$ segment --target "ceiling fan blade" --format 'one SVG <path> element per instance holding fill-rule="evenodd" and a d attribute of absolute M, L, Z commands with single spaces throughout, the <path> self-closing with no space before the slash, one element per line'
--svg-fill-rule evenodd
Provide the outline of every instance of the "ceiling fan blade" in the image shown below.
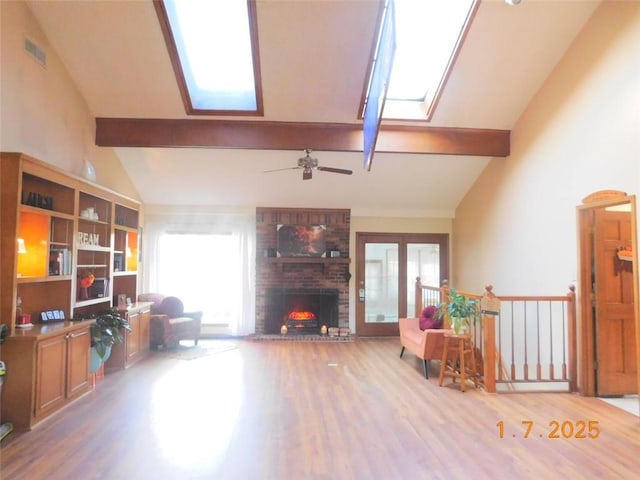
<path fill-rule="evenodd" d="M 280 171 L 298 169 L 302 167 L 286 167 L 288 168 L 284 168 L 269 170 L 263 171 L 263 173 L 267 173 Z"/>
<path fill-rule="evenodd" d="M 338 173 L 342 174 L 351 175 L 353 171 L 349 170 L 336 168 L 330 167 L 324 167 L 318 166 L 316 170 L 323 171 L 334 173 Z"/>

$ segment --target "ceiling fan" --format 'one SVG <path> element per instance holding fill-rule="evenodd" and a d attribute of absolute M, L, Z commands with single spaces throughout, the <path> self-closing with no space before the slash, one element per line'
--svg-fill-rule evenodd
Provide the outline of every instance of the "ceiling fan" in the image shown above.
<path fill-rule="evenodd" d="M 272 170 L 268 170 L 265 172 L 270 172 L 294 169 L 303 169 L 303 180 L 307 180 L 312 178 L 312 173 L 314 169 L 320 171 L 350 175 L 352 174 L 352 170 L 329 167 L 325 167 L 318 165 L 318 159 L 310 156 L 312 150 L 308 148 L 304 150 L 305 156 L 298 159 L 298 163 L 296 167 L 292 167 Z"/>

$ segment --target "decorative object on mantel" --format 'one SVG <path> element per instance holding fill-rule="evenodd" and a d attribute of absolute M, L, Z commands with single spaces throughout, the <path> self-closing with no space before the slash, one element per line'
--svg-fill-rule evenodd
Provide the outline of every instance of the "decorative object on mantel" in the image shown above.
<path fill-rule="evenodd" d="M 619 247 L 616 251 L 616 255 L 614 259 L 614 268 L 616 275 L 624 271 L 629 272 L 633 272 L 633 252 L 631 247 Z"/>

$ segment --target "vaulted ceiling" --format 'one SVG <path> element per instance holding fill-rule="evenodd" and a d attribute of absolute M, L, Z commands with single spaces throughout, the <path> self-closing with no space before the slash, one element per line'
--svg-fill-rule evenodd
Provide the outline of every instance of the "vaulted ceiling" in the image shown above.
<path fill-rule="evenodd" d="M 143 202 L 150 205 L 324 207 L 351 208 L 355 214 L 405 216 L 449 216 L 492 157 L 508 155 L 508 134 L 600 1 L 524 0 L 518 6 L 509 6 L 502 0 L 482 0 L 430 122 L 384 122 L 371 172 L 363 169 L 359 109 L 369 66 L 379 8 L 378 0 L 258 0 L 256 4 L 264 113 L 263 118 L 187 116 L 152 0 L 126 1 L 26 1 L 98 120 L 97 145 L 112 147 L 132 179 Z M 302 181 L 302 170 L 263 171 L 295 167 L 305 148 L 311 148 L 320 165 L 353 170 L 353 176 L 314 171 L 313 179 Z"/>

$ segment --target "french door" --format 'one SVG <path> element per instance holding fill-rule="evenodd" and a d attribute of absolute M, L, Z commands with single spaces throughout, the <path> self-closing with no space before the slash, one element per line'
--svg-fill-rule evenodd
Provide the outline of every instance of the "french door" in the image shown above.
<path fill-rule="evenodd" d="M 447 234 L 356 233 L 356 334 L 363 336 L 398 336 L 398 318 L 415 316 L 415 288 L 416 277 L 420 277 L 423 284 L 439 286 L 444 279 L 448 279 L 449 256 L 448 251 L 449 238 Z"/>

